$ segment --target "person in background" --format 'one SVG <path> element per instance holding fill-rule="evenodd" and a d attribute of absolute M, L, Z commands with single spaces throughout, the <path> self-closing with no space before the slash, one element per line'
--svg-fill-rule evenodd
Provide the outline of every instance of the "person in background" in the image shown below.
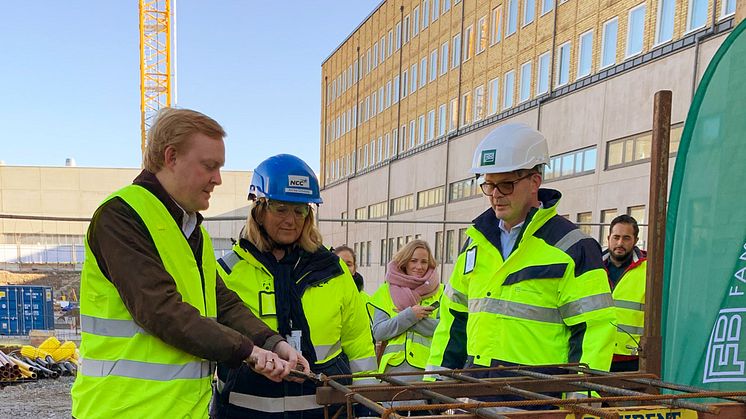
<path fill-rule="evenodd" d="M 476 378 L 506 376 L 504 371 L 479 371 L 501 366 L 586 363 L 590 368 L 609 371 L 613 349 L 615 315 L 608 282 L 602 263 L 600 246 L 595 240 L 582 233 L 575 224 L 556 213 L 562 194 L 557 190 L 541 188 L 543 168 L 549 161 L 547 141 L 541 133 L 525 124 L 509 123 L 492 129 L 476 148 L 471 169 L 490 205 L 466 231 L 467 239 L 455 265 L 443 299 L 441 320 L 435 333 L 427 370 L 469 367 Z M 565 373 L 564 369 L 546 369 L 546 373 Z M 508 396 L 490 401 L 516 400 Z"/>
<path fill-rule="evenodd" d="M 232 251 L 218 260 L 219 269 L 228 287 L 238 294 L 245 305 L 272 329 L 277 331 L 307 358 L 313 372 L 329 375 L 374 372 L 376 367 L 374 350 L 364 303 L 344 262 L 322 245 L 322 237 L 316 226 L 312 205 L 322 204 L 318 181 L 310 166 L 293 155 L 282 154 L 265 159 L 254 171 L 249 190 L 250 203 L 246 225 Z M 316 403 L 316 384 L 309 381 L 302 383 L 275 383 L 244 366 L 237 368 L 221 363 L 218 367 L 218 380 L 210 414 L 216 418 L 324 418 L 322 406 Z"/>
<path fill-rule="evenodd" d="M 429 356 L 431 340 L 439 319 L 438 305 L 444 289 L 437 276 L 436 263 L 429 246 L 425 241 L 417 239 L 409 242 L 397 252 L 387 266 L 385 281 L 372 297 L 369 304 L 374 307 L 374 313 L 372 327 L 374 339 L 378 341 L 388 341 L 383 350 L 379 365 L 379 373 L 392 373 L 416 371 L 424 371 Z M 421 376 L 401 376 L 405 380 L 422 380 Z"/>
<path fill-rule="evenodd" d="M 280 382 L 297 363 L 307 370 L 307 361 L 280 336 L 252 314 L 216 273 L 216 263 L 210 238 L 203 226 L 200 211 L 206 210 L 215 187 L 221 184 L 220 170 L 224 162 L 224 130 L 216 121 L 194 110 L 164 108 L 148 133 L 148 146 L 144 156 L 144 169 L 131 184 L 113 193 L 96 209 L 89 226 L 85 242 L 85 261 L 81 275 L 81 293 L 80 304 L 82 339 L 80 347 L 81 365 L 72 388 L 72 415 L 78 419 L 124 417 L 207 418 L 214 361 L 233 367 L 244 365 L 270 382 Z"/>
<path fill-rule="evenodd" d="M 359 292 L 366 297 L 365 300 L 367 302 L 369 298 L 367 293 L 364 290 L 364 280 L 362 275 L 357 270 L 357 258 L 355 252 L 349 246 L 344 245 L 334 248 L 334 252 L 340 259 L 344 261 L 354 280 Z"/>
<path fill-rule="evenodd" d="M 639 350 L 641 337 L 644 333 L 644 313 L 647 259 L 646 252 L 637 247 L 639 228 L 637 221 L 631 216 L 624 214 L 618 216 L 612 220 L 608 242 L 608 248 L 603 254 L 603 259 L 607 272 L 612 291 L 617 319 L 616 324 L 617 329 L 615 347 L 611 367 L 611 372 L 632 371 L 639 371 Z"/>

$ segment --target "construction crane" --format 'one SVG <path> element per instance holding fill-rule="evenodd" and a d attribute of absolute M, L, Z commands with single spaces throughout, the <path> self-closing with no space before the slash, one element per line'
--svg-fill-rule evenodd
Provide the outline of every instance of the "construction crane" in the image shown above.
<path fill-rule="evenodd" d="M 140 82 L 141 104 L 141 150 L 144 156 L 147 145 L 146 137 L 158 111 L 162 108 L 171 106 L 172 100 L 172 62 L 171 47 L 172 43 L 171 30 L 171 0 L 139 0 L 140 54 Z"/>

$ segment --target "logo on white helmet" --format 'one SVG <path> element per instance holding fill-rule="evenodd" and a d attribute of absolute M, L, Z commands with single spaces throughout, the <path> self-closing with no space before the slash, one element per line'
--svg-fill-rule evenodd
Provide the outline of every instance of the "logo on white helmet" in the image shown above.
<path fill-rule="evenodd" d="M 480 166 L 494 165 L 495 163 L 496 153 L 496 149 L 490 149 L 488 150 L 484 150 L 481 152 L 480 161 Z"/>

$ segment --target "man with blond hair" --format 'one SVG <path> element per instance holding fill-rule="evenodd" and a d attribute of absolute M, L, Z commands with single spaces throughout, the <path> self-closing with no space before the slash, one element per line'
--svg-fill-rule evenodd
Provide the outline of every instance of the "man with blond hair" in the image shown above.
<path fill-rule="evenodd" d="M 163 109 L 149 132 L 143 170 L 132 183 L 107 197 L 92 217 L 85 243 L 86 257 L 81 277 L 82 365 L 72 389 L 73 416 L 79 418 L 108 417 L 207 417 L 215 361 L 238 365 L 245 361 L 260 374 L 279 382 L 298 364 L 308 371 L 307 361 L 247 309 L 216 273 L 216 262 L 210 238 L 201 223 L 203 219 L 199 212 L 207 209 L 213 188 L 221 184 L 220 168 L 224 165 L 224 130 L 216 121 L 196 111 L 184 109 Z"/>

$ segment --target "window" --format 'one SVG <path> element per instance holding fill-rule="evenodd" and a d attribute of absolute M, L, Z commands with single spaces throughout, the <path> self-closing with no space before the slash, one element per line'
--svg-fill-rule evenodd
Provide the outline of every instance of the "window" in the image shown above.
<path fill-rule="evenodd" d="M 355 83 L 357 83 L 359 80 L 359 61 L 357 60 L 355 60 L 353 64 L 353 78 Z"/>
<path fill-rule="evenodd" d="M 722 3 L 722 9 L 721 18 L 734 14 L 736 9 L 736 0 L 723 0 Z"/>
<path fill-rule="evenodd" d="M 658 5 L 657 27 L 656 32 L 655 43 L 658 44 L 664 43 L 669 41 L 673 38 L 674 22 L 675 9 L 676 7 L 675 0 L 659 0 Z"/>
<path fill-rule="evenodd" d="M 393 215 L 411 211 L 414 209 L 414 198 L 412 194 L 392 199 L 390 205 L 390 213 Z"/>
<path fill-rule="evenodd" d="M 391 106 L 392 92 L 392 83 L 391 81 L 387 81 L 386 87 L 385 108 L 389 108 Z"/>
<path fill-rule="evenodd" d="M 387 261 L 386 257 L 387 253 L 386 247 L 387 241 L 386 239 L 381 239 L 380 244 L 380 258 L 379 265 L 384 267 L 387 262 Z"/>
<path fill-rule="evenodd" d="M 588 174 L 595 172 L 597 156 L 597 150 L 596 146 L 586 148 L 550 157 L 550 164 L 544 168 L 544 180 L 548 181 Z"/>
<path fill-rule="evenodd" d="M 414 120 L 410 120 L 410 148 L 412 148 L 415 146 L 416 136 L 416 121 Z"/>
<path fill-rule="evenodd" d="M 371 264 L 371 241 L 367 241 L 366 243 L 365 250 L 366 248 L 365 255 L 366 266 L 370 266 Z"/>
<path fill-rule="evenodd" d="M 452 69 L 457 67 L 460 65 L 461 57 L 461 34 L 458 34 L 453 37 L 453 46 L 451 67 Z"/>
<path fill-rule="evenodd" d="M 402 37 L 401 39 L 402 31 L 402 26 L 401 22 L 398 22 L 395 27 L 395 40 L 396 48 L 397 52 L 401 47 L 402 43 Z"/>
<path fill-rule="evenodd" d="M 571 51 L 571 43 L 568 42 L 560 46 L 558 50 L 559 59 L 557 63 L 557 85 L 560 86 L 567 84 L 569 81 L 570 55 Z"/>
<path fill-rule="evenodd" d="M 386 133 L 385 137 L 384 152 L 384 159 L 388 159 L 391 153 L 390 142 L 390 134 Z"/>
<path fill-rule="evenodd" d="M 419 6 L 418 6 L 413 9 L 412 18 L 412 37 L 413 37 L 417 36 L 419 32 L 419 28 L 420 12 Z"/>
<path fill-rule="evenodd" d="M 591 74 L 592 70 L 593 33 L 593 31 L 588 31 L 580 36 L 580 41 L 578 59 L 577 77 L 580 78 Z"/>
<path fill-rule="evenodd" d="M 372 68 L 374 69 L 377 67 L 378 63 L 378 47 L 379 49 L 378 43 L 374 43 L 373 48 L 373 52 L 372 59 L 373 57 Z"/>
<path fill-rule="evenodd" d="M 489 115 L 496 114 L 499 108 L 499 78 L 495 78 L 489 81 Z"/>
<path fill-rule="evenodd" d="M 377 163 L 381 162 L 383 153 L 383 144 L 382 137 L 379 137 L 378 140 L 378 148 Z"/>
<path fill-rule="evenodd" d="M 551 56 L 550 52 L 546 52 L 539 57 L 538 62 L 537 81 L 536 92 L 537 96 L 549 92 L 549 69 L 551 61 Z"/>
<path fill-rule="evenodd" d="M 462 249 L 466 241 L 467 236 L 466 235 L 466 228 L 459 228 L 458 233 L 458 246 L 457 248 L 458 250 Z"/>
<path fill-rule="evenodd" d="M 531 95 L 531 84 L 532 68 L 532 64 L 530 61 L 521 65 L 521 72 L 519 96 L 519 102 L 524 102 L 530 99 Z"/>
<path fill-rule="evenodd" d="M 392 102 L 396 104 L 399 100 L 400 90 L 400 78 L 398 75 L 394 77 L 393 82 L 393 95 Z"/>
<path fill-rule="evenodd" d="M 536 11 L 535 8 L 535 0 L 524 0 L 523 17 L 523 26 L 527 25 L 533 22 Z"/>
<path fill-rule="evenodd" d="M 604 68 L 616 64 L 616 52 L 618 28 L 618 19 L 615 18 L 604 23 L 603 28 L 602 48 L 601 55 L 601 68 Z"/>
<path fill-rule="evenodd" d="M 399 152 L 404 152 L 406 148 L 407 134 L 407 125 L 405 124 L 403 125 L 402 125 L 400 130 L 401 132 L 401 139 Z"/>
<path fill-rule="evenodd" d="M 430 15 L 429 0 L 423 0 L 422 5 L 422 28 L 424 29 L 428 27 L 430 20 Z"/>
<path fill-rule="evenodd" d="M 644 31 L 645 5 L 644 3 L 630 10 L 628 20 L 627 46 L 626 55 L 628 57 L 641 53 L 643 49 Z"/>
<path fill-rule="evenodd" d="M 404 98 L 407 96 L 408 92 L 408 86 L 409 88 L 408 81 L 408 70 L 404 69 L 402 73 L 401 91 L 401 97 Z"/>
<path fill-rule="evenodd" d="M 371 104 L 370 117 L 372 118 L 376 115 L 377 111 L 377 92 L 373 92 L 371 96 Z"/>
<path fill-rule="evenodd" d="M 442 250 L 443 242 L 443 235 L 442 231 L 436 231 L 435 234 L 435 238 L 434 257 L 436 261 L 438 264 L 442 257 L 442 253 L 443 249 Z"/>
<path fill-rule="evenodd" d="M 418 145 L 424 143 L 425 139 L 425 116 L 424 114 L 419 116 L 418 121 L 418 128 L 419 126 L 418 133 Z"/>
<path fill-rule="evenodd" d="M 378 113 L 383 112 L 384 108 L 384 86 L 379 87 L 378 106 Z"/>
<path fill-rule="evenodd" d="M 515 74 L 513 69 L 504 75 L 503 102 L 503 109 L 507 109 L 513 106 L 514 95 L 515 83 Z"/>
<path fill-rule="evenodd" d="M 443 0 L 443 13 L 444 13 L 450 10 L 451 5 L 451 1 L 449 0 Z"/>
<path fill-rule="evenodd" d="M 360 207 L 362 208 L 357 208 L 355 211 L 355 219 L 359 220 L 363 220 L 367 218 L 367 207 Z"/>
<path fill-rule="evenodd" d="M 374 166 L 376 162 L 376 143 L 375 138 L 371 140 L 370 145 L 370 158 L 369 163 L 370 161 L 370 166 Z"/>
<path fill-rule="evenodd" d="M 484 17 L 480 18 L 477 25 L 478 37 L 476 45 L 476 54 L 480 54 L 486 49 L 488 40 L 488 36 L 487 19 L 485 15 Z"/>
<path fill-rule="evenodd" d="M 427 81 L 427 72 L 428 68 L 427 63 L 427 56 L 426 56 L 421 59 L 420 64 L 420 87 L 424 87 L 426 85 Z"/>
<path fill-rule="evenodd" d="M 420 209 L 434 206 L 443 204 L 444 200 L 444 189 L 442 186 L 431 189 L 423 191 L 418 192 L 417 197 L 417 209 Z"/>
<path fill-rule="evenodd" d="M 470 26 L 465 29 L 464 34 L 464 49 L 463 54 L 464 52 L 463 60 L 464 62 L 470 59 L 473 54 L 474 42 L 473 26 Z"/>
<path fill-rule="evenodd" d="M 648 131 L 632 136 L 614 140 L 608 142 L 606 153 L 606 168 L 611 169 L 617 167 L 648 161 L 650 159 L 652 139 L 652 132 Z M 679 123 L 671 126 L 669 154 L 673 155 L 677 152 L 683 127 L 683 123 Z"/>
<path fill-rule="evenodd" d="M 480 121 L 484 116 L 485 107 L 484 106 L 484 95 L 485 97 L 484 88 L 484 84 L 475 88 L 474 93 L 474 121 Z"/>
<path fill-rule="evenodd" d="M 378 203 L 369 205 L 368 208 L 368 218 L 371 219 L 382 218 L 386 216 L 387 202 L 383 201 Z"/>
<path fill-rule="evenodd" d="M 502 5 L 492 9 L 491 16 L 491 26 L 490 45 L 493 45 L 499 42 L 501 38 L 502 16 Z"/>
<path fill-rule="evenodd" d="M 380 56 L 380 62 L 382 65 L 386 57 L 386 40 L 385 35 L 380 38 L 379 44 Z"/>
<path fill-rule="evenodd" d="M 549 12 L 553 9 L 553 0 L 542 0 L 541 16 Z"/>
<path fill-rule="evenodd" d="M 445 135 L 446 131 L 447 109 L 445 104 L 441 104 L 439 108 L 438 125 L 439 125 L 438 132 L 438 137 Z"/>
<path fill-rule="evenodd" d="M 618 214 L 616 209 L 601 210 L 601 221 L 602 225 L 600 231 L 599 243 L 606 243 L 608 237 L 610 233 L 610 223 Z"/>
<path fill-rule="evenodd" d="M 446 230 L 446 254 L 445 263 L 452 264 L 454 261 L 456 250 L 456 244 L 454 240 L 454 230 Z"/>
<path fill-rule="evenodd" d="M 391 30 L 389 30 L 388 37 L 388 41 L 387 45 L 388 47 L 387 52 L 387 56 L 391 56 L 393 52 L 393 43 L 394 45 L 393 38 L 393 29 Z"/>
<path fill-rule="evenodd" d="M 437 76 L 438 56 L 438 49 L 436 48 L 431 52 L 430 57 L 430 65 L 429 82 L 431 82 L 435 80 Z"/>
<path fill-rule="evenodd" d="M 627 208 L 627 214 L 634 218 L 638 224 L 645 224 L 646 208 L 644 204 L 639 206 L 632 206 Z M 646 246 L 646 235 L 644 226 L 639 226 L 638 240 L 639 241 L 635 244 L 643 248 L 647 247 Z"/>
<path fill-rule="evenodd" d="M 447 41 L 441 45 L 441 49 L 440 70 L 440 75 L 445 75 L 448 70 L 448 47 L 449 45 Z"/>
<path fill-rule="evenodd" d="M 454 131 L 458 128 L 458 98 L 453 98 L 450 102 L 450 115 L 449 128 L 449 132 Z"/>
<path fill-rule="evenodd" d="M 435 110 L 433 109 L 428 112 L 428 116 L 427 137 L 427 141 L 431 141 L 434 139 L 435 135 Z"/>
<path fill-rule="evenodd" d="M 397 154 L 398 147 L 398 129 L 394 129 L 392 132 L 393 142 L 392 150 L 391 152 L 392 156 Z"/>
<path fill-rule="evenodd" d="M 689 0 L 687 19 L 687 31 L 692 31 L 704 27 L 706 23 L 708 12 L 708 0 Z"/>
<path fill-rule="evenodd" d="M 461 102 L 461 114 L 460 118 L 461 122 L 461 126 L 465 126 L 471 123 L 471 115 L 469 111 L 471 108 L 471 95 L 469 91 L 463 94 Z"/>
<path fill-rule="evenodd" d="M 508 0 L 508 12 L 506 37 L 511 35 L 516 32 L 517 28 L 518 0 Z"/>
<path fill-rule="evenodd" d="M 411 79 L 410 88 L 410 92 L 413 93 L 417 90 L 417 78 L 418 64 L 416 63 L 411 65 L 410 72 Z"/>
<path fill-rule="evenodd" d="M 449 186 L 449 202 L 453 202 L 480 196 L 481 192 L 478 187 L 476 179 L 477 178 L 471 177 L 470 178 L 452 183 Z"/>
<path fill-rule="evenodd" d="M 407 15 L 404 17 L 404 21 L 402 30 L 404 38 L 403 43 L 406 44 L 410 39 L 410 31 L 409 33 L 410 25 L 410 17 L 411 16 Z"/>
<path fill-rule="evenodd" d="M 435 22 L 438 18 L 440 14 L 440 1 L 438 0 L 433 0 L 432 11 L 432 21 Z"/>
<path fill-rule="evenodd" d="M 592 226 L 587 224 L 592 222 L 592 212 L 583 212 L 577 214 L 577 218 L 576 218 L 580 231 L 584 233 L 589 236 L 593 235 L 592 234 Z"/>

